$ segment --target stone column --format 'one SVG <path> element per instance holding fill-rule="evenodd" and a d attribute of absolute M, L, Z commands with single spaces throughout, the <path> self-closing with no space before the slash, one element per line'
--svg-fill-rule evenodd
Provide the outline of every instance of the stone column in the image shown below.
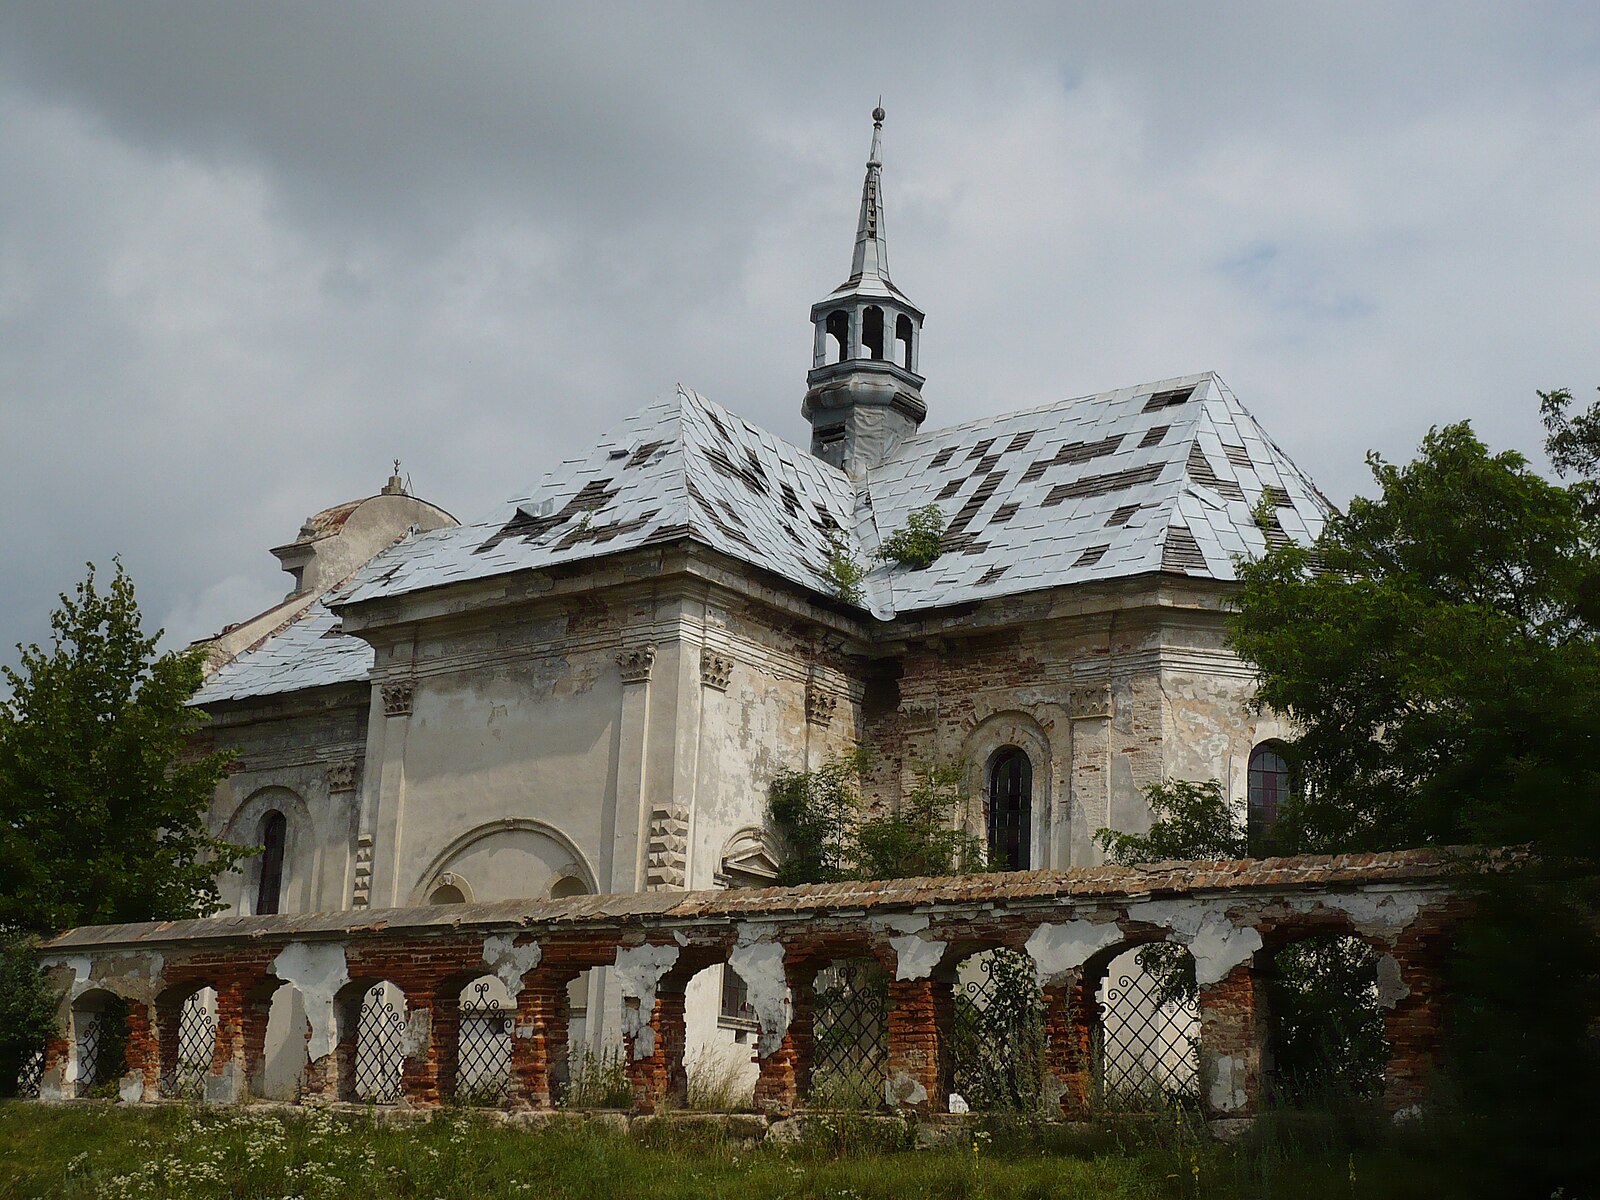
<path fill-rule="evenodd" d="M 790 1112 L 803 1103 L 809 1091 L 811 1078 L 814 1022 L 813 987 L 816 968 L 798 969 L 786 966 L 787 981 L 792 998 L 789 1023 L 779 1047 L 766 1056 L 758 1056 L 758 1077 L 753 1098 L 758 1108 L 773 1113 Z"/>
<path fill-rule="evenodd" d="M 949 1080 L 942 1043 L 953 1021 L 953 999 L 950 981 L 929 979 L 912 980 L 890 980 L 889 985 L 887 1076 L 884 1099 L 893 1107 L 925 1113 L 944 1111 L 948 1104 Z"/>
<path fill-rule="evenodd" d="M 1267 1021 L 1264 1000 L 1257 987 L 1253 965 L 1249 960 L 1233 968 L 1222 980 L 1199 988 L 1200 1031 L 1200 1077 L 1203 1107 L 1209 1117 L 1242 1117 L 1255 1115 L 1259 1102 Z"/>
<path fill-rule="evenodd" d="M 570 1012 L 568 993 L 569 983 L 579 975 L 579 970 L 541 967 L 525 977 L 519 994 L 511 1052 L 511 1104 L 518 1108 L 549 1109 L 555 1107 L 560 1087 L 568 1081 L 567 1065 Z"/>

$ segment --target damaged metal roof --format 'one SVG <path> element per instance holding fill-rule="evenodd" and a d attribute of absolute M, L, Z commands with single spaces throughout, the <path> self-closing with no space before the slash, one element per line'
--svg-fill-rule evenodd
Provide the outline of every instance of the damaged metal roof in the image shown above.
<path fill-rule="evenodd" d="M 1331 507 L 1215 374 L 1205 373 L 1093 395 L 925 433 L 907 440 L 858 487 L 842 472 L 686 388 L 658 400 L 612 428 L 588 455 L 559 464 L 529 491 L 478 523 L 415 534 L 377 556 L 345 588 L 209 680 L 194 702 L 207 703 L 364 679 L 372 662 L 368 644 L 336 633 L 338 606 L 689 539 L 823 595 L 833 593 L 823 574 L 834 537 L 867 566 L 863 606 L 880 619 L 1030 591 L 1158 572 L 1221 580 L 1235 579 L 1235 559 L 1287 539 L 1309 543 L 1321 530 Z M 947 523 L 940 557 L 919 571 L 875 561 L 882 540 L 927 505 L 937 506 Z"/>

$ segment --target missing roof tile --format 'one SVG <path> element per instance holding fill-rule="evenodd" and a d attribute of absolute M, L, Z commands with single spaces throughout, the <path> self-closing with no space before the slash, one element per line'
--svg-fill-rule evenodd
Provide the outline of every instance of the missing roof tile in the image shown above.
<path fill-rule="evenodd" d="M 951 479 L 935 497 L 937 501 L 947 500 L 954 497 L 966 483 L 966 479 Z"/>
<path fill-rule="evenodd" d="M 1217 476 L 1209 460 L 1197 442 L 1192 445 L 1186 466 L 1188 477 L 1201 484 L 1211 488 L 1221 495 L 1231 499 L 1244 500 L 1244 494 L 1237 482 L 1223 479 Z"/>
<path fill-rule="evenodd" d="M 985 586 L 993 583 L 1000 579 L 1009 569 L 1009 564 L 1001 564 L 987 569 L 975 582 L 975 586 Z"/>
<path fill-rule="evenodd" d="M 1271 484 L 1263 487 L 1263 498 L 1270 502 L 1273 507 L 1280 508 L 1294 508 L 1293 500 L 1285 489 Z"/>
<path fill-rule="evenodd" d="M 969 460 L 975 458 L 981 458 L 988 454 L 997 438 L 988 438 L 980 442 L 970 450 L 966 458 Z"/>
<path fill-rule="evenodd" d="M 1141 484 L 1152 482 L 1158 478 L 1165 464 L 1158 462 L 1117 472 L 1087 477 L 1076 482 L 1054 486 L 1041 504 L 1045 507 L 1058 505 L 1067 499 L 1101 495 Z"/>
<path fill-rule="evenodd" d="M 1207 570 L 1207 564 L 1199 545 L 1190 529 L 1181 525 L 1171 525 L 1167 530 L 1162 552 L 1162 569 L 1172 571 Z"/>
<path fill-rule="evenodd" d="M 1138 448 L 1148 448 L 1159 444 L 1170 429 L 1170 425 L 1154 426 L 1147 432 L 1138 444 Z"/>
<path fill-rule="evenodd" d="M 1126 525 L 1133 515 L 1137 513 L 1142 506 L 1136 504 L 1123 506 L 1116 509 L 1107 520 L 1106 526 L 1121 526 Z"/>
<path fill-rule="evenodd" d="M 1253 464 L 1248 451 L 1245 447 L 1224 443 L 1223 447 L 1226 457 L 1234 466 L 1245 468 L 1252 468 Z"/>
<path fill-rule="evenodd" d="M 664 443 L 658 440 L 644 443 L 634 450 L 633 454 L 624 465 L 624 469 L 636 468 L 645 464 L 652 454 L 661 447 Z"/>
<path fill-rule="evenodd" d="M 1147 402 L 1142 411 L 1146 413 L 1152 412 L 1186 403 L 1192 397 L 1195 387 L 1191 386 L 1186 388 L 1175 389 L 1154 393 Z"/>
<path fill-rule="evenodd" d="M 1100 545 L 1087 548 L 1072 565 L 1076 567 L 1089 566 L 1099 562 L 1109 550 L 1109 545 Z"/>
<path fill-rule="evenodd" d="M 945 466 L 950 460 L 956 452 L 957 447 L 951 446 L 942 449 L 934 456 L 929 465 L 930 469 L 936 469 Z"/>
<path fill-rule="evenodd" d="M 1005 448 L 1004 453 L 1016 452 L 1024 449 L 1035 435 L 1035 431 L 1027 431 L 1016 434 Z"/>
<path fill-rule="evenodd" d="M 1008 502 L 999 507 L 990 519 L 990 524 L 1005 523 L 1011 520 L 1020 509 L 1020 504 L 1016 502 Z"/>

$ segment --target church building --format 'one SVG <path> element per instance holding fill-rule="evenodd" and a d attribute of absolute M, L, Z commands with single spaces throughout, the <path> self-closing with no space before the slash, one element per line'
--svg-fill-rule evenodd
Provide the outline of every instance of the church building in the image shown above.
<path fill-rule="evenodd" d="M 794 444 L 685 387 L 652 401 L 478 523 L 462 524 L 394 479 L 378 495 L 319 512 L 277 556 L 295 583 L 281 606 L 208 642 L 214 666 L 195 702 L 211 715 L 207 737 L 238 756 L 212 807 L 212 828 L 231 841 L 265 847 L 222 886 L 231 913 L 325 911 L 585 894 L 759 886 L 772 879 L 781 850 L 766 826 L 768 786 L 778 771 L 814 768 L 858 744 L 873 751 L 868 801 L 892 809 L 914 786 L 920 764 L 960 764 L 967 780 L 967 823 L 996 860 L 1020 871 L 1097 863 L 1096 830 L 1147 826 L 1143 788 L 1164 778 L 1217 779 L 1253 821 L 1270 820 L 1287 772 L 1274 746 L 1287 727 L 1252 709 L 1253 674 L 1225 644 L 1238 558 L 1319 533 L 1330 506 L 1214 373 L 1198 371 L 941 428 L 922 397 L 923 311 L 890 280 L 877 109 L 848 279 L 811 306 L 812 363 L 797 398 L 810 444 Z M 749 1034 L 734 977 L 690 1000 L 703 1044 Z M 937 557 L 925 567 L 884 558 L 884 541 L 931 505 L 944 523 Z M 597 1053 L 618 1019 L 599 971 L 578 999 Z"/>

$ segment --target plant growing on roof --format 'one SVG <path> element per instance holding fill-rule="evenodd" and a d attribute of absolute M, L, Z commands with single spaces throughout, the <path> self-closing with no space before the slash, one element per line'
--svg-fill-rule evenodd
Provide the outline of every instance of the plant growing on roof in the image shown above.
<path fill-rule="evenodd" d="M 841 532 L 835 530 L 830 533 L 830 550 L 822 575 L 839 600 L 860 606 L 864 597 L 862 583 L 867 573 L 866 569 L 853 555 Z"/>
<path fill-rule="evenodd" d="M 909 569 L 925 569 L 940 557 L 946 522 L 942 512 L 936 504 L 930 504 L 910 512 L 905 524 L 893 531 L 881 544 L 878 554 L 879 561 L 890 562 Z"/>

